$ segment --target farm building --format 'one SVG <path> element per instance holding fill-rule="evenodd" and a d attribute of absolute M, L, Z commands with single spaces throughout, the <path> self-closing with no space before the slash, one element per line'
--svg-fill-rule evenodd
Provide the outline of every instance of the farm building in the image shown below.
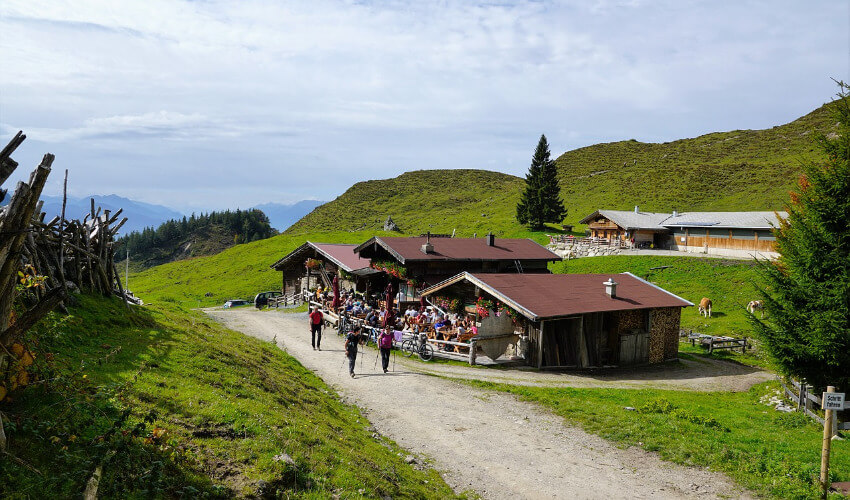
<path fill-rule="evenodd" d="M 490 234 L 482 238 L 459 238 L 423 236 L 419 237 L 374 237 L 353 249 L 361 258 L 369 259 L 373 268 L 381 269 L 388 278 L 400 281 L 399 290 L 403 301 L 418 300 L 420 290 L 427 286 L 435 284 L 464 271 L 474 273 L 549 273 L 547 266 L 549 262 L 558 261 L 562 258 L 531 239 L 498 239 Z"/>
<path fill-rule="evenodd" d="M 343 288 L 354 288 L 362 291 L 367 287 L 369 275 L 379 274 L 376 270 L 369 268 L 369 259 L 363 259 L 352 251 L 356 245 L 350 244 L 338 244 L 316 243 L 308 241 L 269 267 L 282 272 L 282 291 L 284 295 L 288 293 L 299 293 L 317 285 L 330 288 L 333 276 L 338 275 L 342 278 L 340 285 Z"/>
<path fill-rule="evenodd" d="M 777 256 L 774 246 L 776 241 L 772 230 L 779 225 L 776 212 L 703 212 L 675 213 L 663 221 L 663 225 L 669 229 L 672 237 L 670 249 L 682 251 L 731 256 L 753 255 L 761 257 L 772 258 Z M 779 212 L 780 217 L 787 217 L 787 213 Z"/>
<path fill-rule="evenodd" d="M 669 237 L 669 229 L 661 224 L 665 219 L 670 218 L 670 214 L 662 213 L 640 212 L 636 206 L 633 212 L 628 211 L 598 210 L 581 220 L 580 223 L 587 224 L 591 237 L 618 241 L 622 243 L 630 242 L 633 238 L 636 245 L 645 244 L 651 244 L 655 247 L 662 247 L 667 241 Z"/>
<path fill-rule="evenodd" d="M 753 256 L 769 258 L 775 257 L 773 228 L 778 226 L 777 212 L 711 212 L 663 213 L 641 212 L 636 206 L 634 211 L 598 210 L 579 221 L 587 225 L 590 236 L 607 240 L 611 244 L 620 244 L 624 246 L 646 246 L 688 252 L 694 252 L 735 257 L 748 257 Z M 778 212 L 779 217 L 786 217 L 785 212 Z"/>
<path fill-rule="evenodd" d="M 481 274 L 463 272 L 421 292 L 429 300 L 439 297 L 455 297 L 469 310 L 482 303 L 500 304 L 509 308 L 508 315 L 512 317 L 517 345 L 527 345 L 524 354 L 527 363 L 538 368 L 579 368 L 621 366 L 660 362 L 677 358 L 681 309 L 693 304 L 629 273 L 614 274 Z"/>

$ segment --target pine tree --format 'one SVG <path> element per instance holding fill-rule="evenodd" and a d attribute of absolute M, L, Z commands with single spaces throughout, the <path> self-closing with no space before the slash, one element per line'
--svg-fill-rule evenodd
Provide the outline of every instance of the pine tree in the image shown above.
<path fill-rule="evenodd" d="M 526 188 L 517 207 L 517 220 L 535 230 L 541 230 L 546 222 L 560 223 L 567 213 L 560 198 L 560 190 L 557 179 L 557 168 L 554 161 L 550 160 L 550 152 L 548 142 L 545 135 L 541 135 L 532 160 L 526 179 Z"/>
<path fill-rule="evenodd" d="M 840 390 L 850 390 L 850 95 L 848 86 L 839 81 L 840 90 L 835 104 L 835 114 L 839 124 L 838 134 L 829 138 L 822 136 L 817 141 L 828 157 L 822 164 L 807 164 L 787 208 L 788 215 L 775 231 L 776 247 L 781 257 L 771 262 L 762 262 L 758 269 L 767 286 L 760 288 L 767 317 L 763 321 L 751 315 L 751 320 L 767 351 L 777 363 L 784 374 L 800 378 L 820 389 L 833 384 Z"/>

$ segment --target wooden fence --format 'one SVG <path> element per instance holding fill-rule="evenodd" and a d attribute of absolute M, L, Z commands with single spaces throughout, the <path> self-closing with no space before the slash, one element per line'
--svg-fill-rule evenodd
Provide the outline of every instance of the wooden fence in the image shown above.
<path fill-rule="evenodd" d="M 784 379 L 781 383 L 786 397 L 796 402 L 798 411 L 802 411 L 811 418 L 823 425 L 825 420 L 812 410 L 812 404 L 816 405 L 815 408 L 819 408 L 823 405 L 821 398 L 810 392 L 811 387 L 805 384 L 801 384 L 795 380 L 791 379 L 788 385 Z M 850 422 L 839 423 L 836 417 L 833 421 L 833 435 L 839 430 L 850 430 Z M 850 401 L 845 401 L 844 411 L 850 410 Z"/>

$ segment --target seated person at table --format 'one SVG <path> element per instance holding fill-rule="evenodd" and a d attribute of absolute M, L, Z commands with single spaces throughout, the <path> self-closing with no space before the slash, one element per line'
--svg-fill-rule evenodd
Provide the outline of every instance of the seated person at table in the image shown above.
<path fill-rule="evenodd" d="M 353 315 L 358 315 L 362 313 L 363 311 L 359 301 L 356 301 L 352 307 L 351 311 Z"/>
<path fill-rule="evenodd" d="M 466 334 L 467 330 L 462 321 L 457 327 L 456 334 L 453 340 L 458 341 L 460 341 L 461 336 Z"/>
<path fill-rule="evenodd" d="M 451 322 L 447 320 L 441 320 L 434 324 L 436 340 L 447 340 L 448 334 L 451 328 Z"/>
<path fill-rule="evenodd" d="M 370 310 L 365 319 L 366 323 L 374 328 L 379 322 L 378 314 L 374 310 Z"/>

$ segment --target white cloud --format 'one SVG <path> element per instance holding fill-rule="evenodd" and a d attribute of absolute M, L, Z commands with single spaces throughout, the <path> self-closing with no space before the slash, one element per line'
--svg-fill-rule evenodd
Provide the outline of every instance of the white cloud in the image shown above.
<path fill-rule="evenodd" d="M 794 2 L 653 2 L 602 0 L 594 2 L 365 2 L 318 0 L 312 2 L 147 0 L 143 2 L 6 0 L 0 4 L 0 124 L 3 130 L 24 128 L 30 138 L 56 151 L 67 151 L 83 178 L 99 164 L 132 178 L 143 164 L 146 175 L 133 184 L 142 198 L 162 191 L 160 178 L 197 176 L 194 170 L 230 153 L 229 162 L 281 170 L 281 196 L 328 198 L 366 177 L 389 177 L 407 169 L 498 166 L 513 173 L 523 174 L 539 133 L 546 132 L 556 151 L 617 139 L 668 140 L 721 129 L 771 126 L 804 114 L 832 96 L 831 76 L 847 79 L 847 3 L 822 1 L 816 9 Z M 233 179 L 225 174 L 200 190 L 183 190 L 194 204 L 217 203 L 214 188 L 232 189 Z M 239 189 L 242 207 L 266 201 L 274 186 L 246 179 Z M 318 187 L 309 169 L 321 169 L 325 183 Z M 103 182 L 104 175 L 92 173 L 87 182 Z"/>

